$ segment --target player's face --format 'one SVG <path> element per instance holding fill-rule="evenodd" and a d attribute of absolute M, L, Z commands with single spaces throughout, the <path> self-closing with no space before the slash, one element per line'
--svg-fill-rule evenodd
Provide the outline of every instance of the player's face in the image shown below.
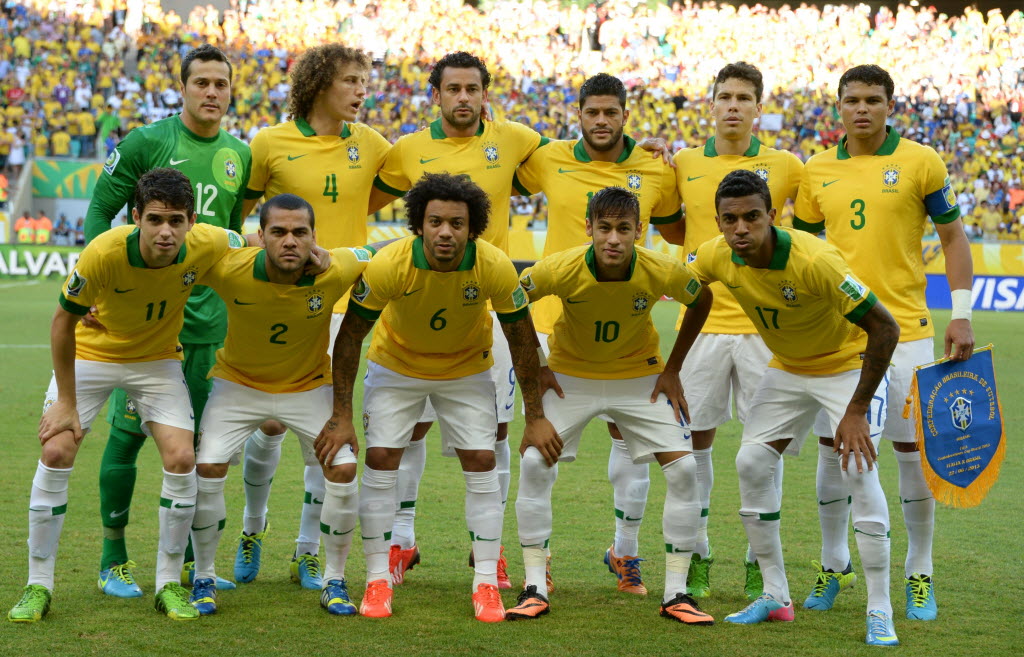
<path fill-rule="evenodd" d="M 756 88 L 751 82 L 736 78 L 728 78 L 717 86 L 711 105 L 711 110 L 715 123 L 716 134 L 724 139 L 735 140 L 744 139 L 751 134 L 753 123 L 761 114 L 761 104 L 756 100 Z"/>
<path fill-rule="evenodd" d="M 744 197 L 725 198 L 719 203 L 717 221 L 719 229 L 723 234 L 727 243 L 737 255 L 746 260 L 754 262 L 766 262 L 770 261 L 774 246 L 772 242 L 770 229 L 776 213 L 774 209 L 767 210 L 763 199 L 757 194 Z"/>
<path fill-rule="evenodd" d="M 369 71 L 356 62 L 349 62 L 340 68 L 330 86 L 320 92 L 314 102 L 321 105 L 332 118 L 348 122 L 352 122 L 356 120 L 358 112 L 366 96 Z"/>
<path fill-rule="evenodd" d="M 149 267 L 159 267 L 168 265 L 176 258 L 188 232 L 195 223 L 196 216 L 192 209 L 171 208 L 161 201 L 153 201 L 145 205 L 141 214 L 136 208 L 132 207 L 132 217 L 140 232 L 140 252 Z"/>
<path fill-rule="evenodd" d="M 847 134 L 853 139 L 869 139 L 885 129 L 886 120 L 894 107 L 894 100 L 887 99 L 885 88 L 881 85 L 869 85 L 862 82 L 855 81 L 849 83 L 843 88 L 840 100 L 840 116 Z"/>
<path fill-rule="evenodd" d="M 456 129 L 465 129 L 479 125 L 483 105 L 487 100 L 487 91 L 483 88 L 481 71 L 476 68 L 456 68 L 448 66 L 444 70 L 441 77 L 440 90 L 432 90 L 433 103 L 439 104 L 443 120 Z"/>
<path fill-rule="evenodd" d="M 604 215 L 587 222 L 587 235 L 592 237 L 595 256 L 599 269 L 603 272 L 611 271 L 628 267 L 633 257 L 635 240 L 640 236 L 640 226 L 637 218 L 632 216 Z"/>
<path fill-rule="evenodd" d="M 467 204 L 459 201 L 430 200 L 427 205 L 421 234 L 423 239 L 424 251 L 431 268 L 440 271 L 452 271 L 461 263 L 469 237 L 469 213 Z"/>
<path fill-rule="evenodd" d="M 222 118 L 226 114 L 231 96 L 231 85 L 228 64 L 217 60 L 206 61 L 194 60 L 190 65 L 188 78 L 182 89 L 184 111 L 196 124 L 205 125 L 219 124 Z"/>
<path fill-rule="evenodd" d="M 589 96 L 579 110 L 579 116 L 583 138 L 592 149 L 599 151 L 605 151 L 613 149 L 621 143 L 624 123 L 628 119 L 629 111 L 623 109 L 617 96 Z"/>
<path fill-rule="evenodd" d="M 268 265 L 273 267 L 283 274 L 291 274 L 305 267 L 315 244 L 315 231 L 311 228 L 308 213 L 305 209 L 287 210 L 276 206 L 269 211 L 266 226 L 260 229 L 258 234 L 267 254 Z"/>

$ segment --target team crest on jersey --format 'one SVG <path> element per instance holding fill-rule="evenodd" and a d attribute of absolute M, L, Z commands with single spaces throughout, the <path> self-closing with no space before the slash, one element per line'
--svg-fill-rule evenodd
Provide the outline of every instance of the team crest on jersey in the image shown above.
<path fill-rule="evenodd" d="M 779 283 L 779 288 L 783 298 L 786 302 L 793 303 L 797 301 L 797 294 L 793 282 L 788 280 L 784 280 Z"/>
<path fill-rule="evenodd" d="M 70 280 L 68 282 L 65 292 L 65 297 L 78 297 L 85 286 L 87 282 L 87 279 L 79 274 L 76 269 L 72 273 Z"/>
<path fill-rule="evenodd" d="M 638 171 L 629 171 L 627 173 L 626 180 L 627 188 L 631 191 L 635 193 L 640 191 L 642 184 L 642 174 Z"/>
<path fill-rule="evenodd" d="M 232 192 L 237 191 L 240 186 L 242 163 L 240 157 L 237 152 L 230 148 L 225 147 L 218 150 L 212 159 L 211 171 L 216 182 L 225 190 Z"/>
<path fill-rule="evenodd" d="M 370 288 L 363 277 L 360 278 L 352 290 L 351 296 L 358 302 L 363 302 L 370 293 Z"/>
<path fill-rule="evenodd" d="M 498 161 L 499 157 L 499 150 L 497 145 L 493 142 L 488 142 L 483 145 L 483 150 L 486 160 L 490 163 L 494 163 Z"/>
<path fill-rule="evenodd" d="M 137 414 L 137 407 L 133 399 L 126 397 L 125 406 L 126 412 L 135 415 Z"/>
<path fill-rule="evenodd" d="M 367 430 L 370 422 L 370 414 L 364 411 L 362 418 L 362 423 L 365 432 Z"/>
<path fill-rule="evenodd" d="M 754 170 L 754 172 L 757 175 L 764 181 L 767 183 L 769 179 L 769 170 L 763 167 L 760 167 Z"/>
<path fill-rule="evenodd" d="M 882 172 L 883 192 L 897 192 L 895 188 L 898 184 L 900 179 L 901 166 L 893 164 L 886 167 Z"/>
<path fill-rule="evenodd" d="M 635 295 L 632 302 L 634 314 L 643 313 L 650 307 L 650 297 L 646 294 L 641 292 Z"/>
<path fill-rule="evenodd" d="M 56 402 L 56 398 L 52 398 L 48 396 L 44 399 L 42 413 L 45 414 L 50 407 Z"/>
<path fill-rule="evenodd" d="M 306 294 L 306 301 L 307 309 L 311 314 L 307 318 L 315 317 L 323 312 L 324 304 L 324 296 L 322 290 L 318 289 L 314 289 Z"/>
<path fill-rule="evenodd" d="M 352 144 L 347 149 L 347 156 L 349 161 L 354 164 L 359 162 L 360 158 L 359 148 L 357 144 Z"/>
<path fill-rule="evenodd" d="M 480 295 L 480 290 L 477 282 L 473 281 L 469 281 L 463 285 L 462 295 L 466 305 L 476 303 Z"/>
<path fill-rule="evenodd" d="M 106 160 L 103 167 L 104 171 L 109 175 L 113 174 L 120 160 L 121 156 L 117 148 L 115 148 L 110 154 Z"/>
<path fill-rule="evenodd" d="M 198 277 L 198 269 L 194 266 L 188 268 L 184 273 L 183 271 L 181 278 L 182 288 L 185 289 L 192 287 L 195 283 Z"/>

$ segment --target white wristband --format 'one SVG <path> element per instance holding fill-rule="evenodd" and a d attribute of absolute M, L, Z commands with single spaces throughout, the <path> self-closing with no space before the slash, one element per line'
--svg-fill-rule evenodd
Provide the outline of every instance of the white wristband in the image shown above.
<path fill-rule="evenodd" d="M 546 356 L 542 347 L 537 347 L 537 354 L 539 363 L 539 367 L 547 367 L 548 365 Z"/>
<path fill-rule="evenodd" d="M 972 291 L 967 289 L 957 289 L 951 291 L 952 309 L 951 320 L 965 319 L 970 321 L 972 316 Z"/>

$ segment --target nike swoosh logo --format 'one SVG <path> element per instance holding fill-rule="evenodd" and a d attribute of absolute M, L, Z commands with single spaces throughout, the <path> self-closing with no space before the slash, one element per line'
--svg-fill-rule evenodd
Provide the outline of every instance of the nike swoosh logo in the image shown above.
<path fill-rule="evenodd" d="M 820 506 L 823 506 L 833 504 L 839 502 L 847 501 L 848 498 L 840 498 L 838 499 L 825 502 L 819 500 L 818 502 Z"/>
<path fill-rule="evenodd" d="M 558 171 L 560 174 L 576 172 L 578 170 L 570 170 L 559 168 Z"/>
<path fill-rule="evenodd" d="M 691 182 L 697 180 L 701 178 L 706 177 L 707 174 L 693 177 L 689 176 L 687 178 L 687 182 Z"/>
<path fill-rule="evenodd" d="M 196 506 L 195 504 L 186 504 L 174 503 L 174 508 L 182 509 L 187 508 L 192 508 Z"/>
<path fill-rule="evenodd" d="M 233 302 L 237 305 L 255 305 L 256 302 L 242 302 L 235 298 Z"/>
<path fill-rule="evenodd" d="M 505 405 L 505 410 L 509 410 L 513 408 L 514 406 L 514 402 L 512 402 L 510 403 Z"/>
<path fill-rule="evenodd" d="M 421 157 L 419 161 L 421 165 L 422 164 L 426 164 L 440 158 L 440 156 L 432 158 L 426 159 L 425 159 Z"/>
<path fill-rule="evenodd" d="M 213 527 L 218 523 L 215 523 L 208 526 L 202 527 L 191 527 L 192 531 L 200 531 L 208 529 Z"/>
<path fill-rule="evenodd" d="M 293 161 L 301 158 L 306 156 L 308 154 L 303 154 L 301 155 L 294 156 L 288 155 L 287 157 L 288 161 Z"/>
<path fill-rule="evenodd" d="M 169 166 L 173 166 L 189 161 L 189 159 L 188 158 L 179 160 L 175 160 L 173 158 L 169 160 Z"/>
<path fill-rule="evenodd" d="M 624 515 L 623 520 L 628 521 L 638 521 L 642 520 L 642 516 L 634 518 L 635 517 L 629 517 L 628 515 Z"/>
<path fill-rule="evenodd" d="M 923 501 L 925 501 L 933 498 L 929 497 L 925 497 L 927 498 L 913 499 L 902 499 L 902 502 L 905 504 Z"/>
<path fill-rule="evenodd" d="M 574 304 L 583 303 L 587 301 L 585 300 L 578 300 L 574 301 L 570 298 L 566 298 L 566 302 L 570 304 Z"/>
<path fill-rule="evenodd" d="M 314 497 L 313 496 L 311 503 L 312 504 L 318 504 L 322 505 L 323 504 L 323 500 L 319 500 Z"/>
<path fill-rule="evenodd" d="M 727 283 L 726 282 L 726 286 L 731 289 L 737 289 L 743 287 L 740 285 L 734 286 Z"/>
<path fill-rule="evenodd" d="M 354 528 L 347 531 L 348 532 L 332 531 L 332 535 L 341 536 L 351 533 L 354 529 Z"/>
<path fill-rule="evenodd" d="M 134 290 L 136 288 L 131 288 L 122 290 L 115 287 L 114 292 L 118 294 L 121 294 L 129 292 Z"/>
<path fill-rule="evenodd" d="M 403 296 L 409 296 L 421 290 L 423 288 L 419 288 L 414 290 L 406 292 L 403 293 Z"/>
<path fill-rule="evenodd" d="M 483 538 L 479 536 L 476 536 L 475 539 L 477 541 L 492 542 L 500 540 L 499 538 Z"/>
<path fill-rule="evenodd" d="M 827 182 L 822 182 L 822 188 L 827 187 L 832 184 L 839 181 L 841 179 L 837 179 Z"/>
<path fill-rule="evenodd" d="M 113 519 L 120 517 L 128 513 L 129 509 L 127 508 L 119 512 L 115 511 L 110 512 L 109 517 Z"/>

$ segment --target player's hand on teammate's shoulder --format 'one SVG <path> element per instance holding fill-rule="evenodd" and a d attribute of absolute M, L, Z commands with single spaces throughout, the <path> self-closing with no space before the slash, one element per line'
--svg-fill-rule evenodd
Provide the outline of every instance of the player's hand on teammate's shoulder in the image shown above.
<path fill-rule="evenodd" d="M 955 361 L 964 361 L 971 357 L 975 346 L 975 338 L 973 332 L 973 328 L 969 319 L 954 319 L 948 323 L 945 333 L 945 357 Z"/>
<path fill-rule="evenodd" d="M 43 414 L 39 423 L 39 439 L 41 444 L 45 444 L 50 439 L 66 431 L 72 431 L 76 443 L 81 442 L 83 435 L 76 406 L 57 399 Z"/>
<path fill-rule="evenodd" d="M 833 451 L 840 453 L 840 465 L 845 472 L 849 469 L 851 458 L 855 464 L 857 472 L 862 473 L 866 470 L 872 470 L 877 459 L 877 454 L 870 436 L 870 429 L 865 413 L 852 412 L 848 410 L 840 422 L 835 433 Z"/>
<path fill-rule="evenodd" d="M 325 466 L 329 466 L 339 451 L 346 445 L 350 446 L 354 455 L 358 455 L 359 447 L 357 435 L 351 420 L 346 420 L 332 415 L 314 441 L 314 448 L 318 461 Z"/>
<path fill-rule="evenodd" d="M 330 268 L 331 260 L 331 255 L 330 251 L 317 245 L 310 253 L 310 258 L 304 270 L 305 274 L 313 276 L 319 275 L 325 272 Z"/>
<path fill-rule="evenodd" d="M 652 160 L 661 157 L 670 167 L 675 168 L 675 163 L 673 159 L 671 149 L 669 145 L 663 138 L 648 137 L 637 143 L 638 147 L 652 154 Z"/>
<path fill-rule="evenodd" d="M 689 413 L 678 371 L 672 371 L 665 369 L 658 377 L 650 399 L 650 403 L 656 403 L 660 394 L 665 394 L 674 411 L 677 422 L 689 421 Z"/>
<path fill-rule="evenodd" d="M 559 398 L 564 399 L 564 394 L 552 370 L 546 366 L 539 367 L 538 382 L 538 396 L 542 398 L 548 389 L 555 391 Z"/>
<path fill-rule="evenodd" d="M 519 451 L 521 455 L 525 454 L 526 449 L 531 446 L 537 449 L 545 460 L 546 464 L 550 467 L 556 464 L 563 448 L 563 442 L 551 423 L 545 416 L 537 418 L 528 418 L 524 430 L 523 438 L 520 445 Z"/>
<path fill-rule="evenodd" d="M 97 306 L 92 306 L 87 314 L 82 317 L 81 321 L 83 326 L 87 328 L 104 331 L 106 331 L 106 327 L 99 320 L 97 316 Z"/>

